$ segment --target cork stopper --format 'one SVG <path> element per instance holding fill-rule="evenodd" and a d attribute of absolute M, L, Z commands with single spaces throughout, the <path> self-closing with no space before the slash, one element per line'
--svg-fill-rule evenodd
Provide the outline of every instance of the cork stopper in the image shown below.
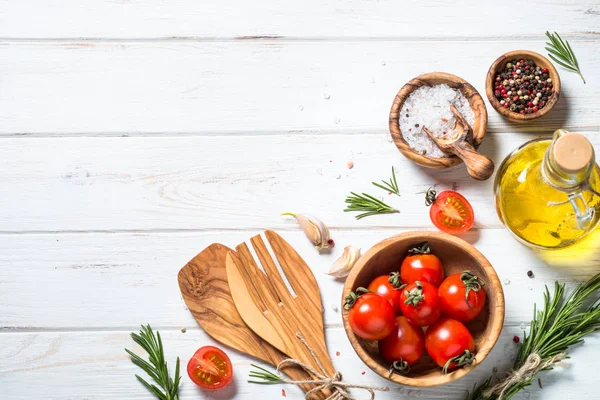
<path fill-rule="evenodd" d="M 558 138 L 555 142 L 552 149 L 555 162 L 560 169 L 569 174 L 576 174 L 587 168 L 594 160 L 594 150 L 592 145 L 586 137 L 580 134 L 574 133 L 568 133 Z"/>

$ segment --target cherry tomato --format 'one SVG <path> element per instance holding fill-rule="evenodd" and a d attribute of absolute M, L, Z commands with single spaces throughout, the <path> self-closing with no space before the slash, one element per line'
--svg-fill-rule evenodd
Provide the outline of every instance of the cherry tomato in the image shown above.
<path fill-rule="evenodd" d="M 409 255 L 403 261 L 401 265 L 400 272 L 402 282 L 406 284 L 412 283 L 416 281 L 427 282 L 437 287 L 441 284 L 444 274 L 442 264 L 438 257 L 432 254 L 429 244 L 425 242 L 416 247 L 409 250 Z"/>
<path fill-rule="evenodd" d="M 228 356 L 221 349 L 211 346 L 204 346 L 197 350 L 188 363 L 187 367 L 187 371 L 190 378 L 194 383 L 204 389 L 213 390 L 219 389 L 225 386 L 231 382 L 233 373 L 232 364 Z"/>
<path fill-rule="evenodd" d="M 443 315 L 457 320 L 464 323 L 471 321 L 479 315 L 485 305 L 486 299 L 486 293 L 483 287 L 485 283 L 469 271 L 464 272 L 451 275 L 444 280 L 438 290 L 440 297 Z"/>
<path fill-rule="evenodd" d="M 383 339 L 390 334 L 395 325 L 395 317 L 393 308 L 387 300 L 377 294 L 371 293 L 363 288 L 358 288 L 357 293 L 351 293 L 346 299 L 345 307 L 348 311 L 348 322 L 351 328 L 356 335 L 364 339 L 374 341 Z"/>
<path fill-rule="evenodd" d="M 393 331 L 385 339 L 378 341 L 379 352 L 386 361 L 392 365 L 398 361 L 405 362 L 406 367 L 413 365 L 422 355 L 424 351 L 424 334 L 422 329 L 412 324 L 403 315 L 396 318 L 396 324 Z"/>
<path fill-rule="evenodd" d="M 456 320 L 448 318 L 442 318 L 429 327 L 425 334 L 425 345 L 428 353 L 434 362 L 438 365 L 443 368 L 444 374 L 459 367 L 472 364 L 474 360 L 474 340 L 468 329 L 460 322 Z"/>
<path fill-rule="evenodd" d="M 393 308 L 395 315 L 401 315 L 400 303 L 401 289 L 400 291 L 401 283 L 399 273 L 395 272 L 388 275 L 383 275 L 376 278 L 370 283 L 367 289 L 371 292 L 375 293 L 387 300 Z"/>
<path fill-rule="evenodd" d="M 466 232 L 472 227 L 474 220 L 474 211 L 468 200 L 458 193 L 454 191 L 448 190 L 442 192 L 438 195 L 435 190 L 431 189 L 427 191 L 426 199 L 426 203 L 430 207 L 430 218 L 434 225 L 439 229 L 447 233 L 458 234 Z"/>
<path fill-rule="evenodd" d="M 401 309 L 404 316 L 413 324 L 419 326 L 428 326 L 435 322 L 441 315 L 441 306 L 438 291 L 434 286 L 427 282 L 417 281 L 408 285 L 402 290 L 401 301 Z"/>

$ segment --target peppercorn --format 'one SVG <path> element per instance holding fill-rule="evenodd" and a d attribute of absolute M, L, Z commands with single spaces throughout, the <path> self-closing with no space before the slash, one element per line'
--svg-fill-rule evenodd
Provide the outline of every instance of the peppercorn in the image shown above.
<path fill-rule="evenodd" d="M 533 273 L 530 269 L 527 273 L 527 276 L 531 278 L 531 276 L 532 278 L 534 274 Z"/>

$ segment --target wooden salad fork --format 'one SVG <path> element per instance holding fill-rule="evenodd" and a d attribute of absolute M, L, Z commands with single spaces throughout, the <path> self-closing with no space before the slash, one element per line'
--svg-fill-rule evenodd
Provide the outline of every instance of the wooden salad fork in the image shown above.
<path fill-rule="evenodd" d="M 475 179 L 480 180 L 486 180 L 490 178 L 494 171 L 494 164 L 490 159 L 478 152 L 473 145 L 473 133 L 472 129 L 468 123 L 452 103 L 450 107 L 456 119 L 455 132 L 455 136 L 449 139 L 439 138 L 435 137 L 431 131 L 423 126 L 423 131 L 430 137 L 443 152 L 455 155 L 459 157 L 465 162 L 469 175 Z"/>
<path fill-rule="evenodd" d="M 243 243 L 237 246 L 235 251 L 228 254 L 226 264 L 227 275 L 234 303 L 245 323 L 261 337 L 289 357 L 309 366 L 330 378 L 336 373 L 328 354 L 324 335 L 321 298 L 316 280 L 309 267 L 289 244 L 275 232 L 267 230 L 265 235 L 278 262 L 294 293 L 289 290 L 280 272 L 265 243 L 260 235 L 252 237 L 250 241 L 259 261 L 255 260 L 247 245 Z"/>

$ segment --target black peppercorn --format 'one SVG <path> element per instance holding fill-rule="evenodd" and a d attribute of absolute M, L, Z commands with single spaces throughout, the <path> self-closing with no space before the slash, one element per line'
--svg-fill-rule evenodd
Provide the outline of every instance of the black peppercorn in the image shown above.
<path fill-rule="evenodd" d="M 532 278 L 534 274 L 533 273 L 530 269 L 527 273 L 527 276 L 531 278 Z"/>

